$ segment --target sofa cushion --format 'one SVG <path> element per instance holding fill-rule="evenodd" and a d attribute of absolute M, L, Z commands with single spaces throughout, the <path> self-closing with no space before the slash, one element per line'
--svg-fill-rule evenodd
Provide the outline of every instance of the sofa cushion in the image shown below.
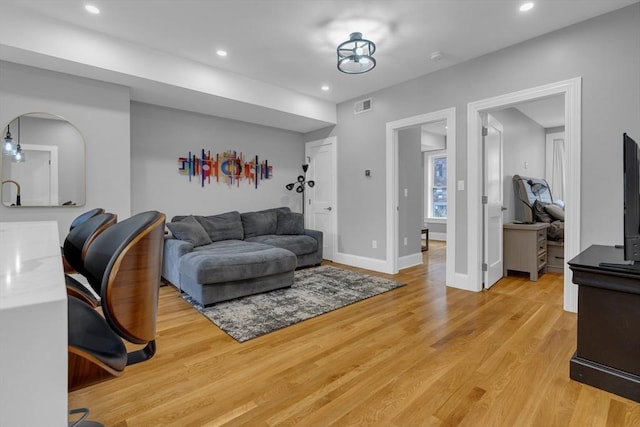
<path fill-rule="evenodd" d="M 190 277 L 197 283 L 207 284 L 228 282 L 272 275 L 294 270 L 297 264 L 296 256 L 287 250 L 258 243 L 234 240 L 216 242 L 198 248 L 192 252 L 185 255 L 180 259 L 180 273 Z"/>
<path fill-rule="evenodd" d="M 280 235 L 297 235 L 304 234 L 304 218 L 302 214 L 293 212 L 277 211 L 277 226 L 275 234 Z"/>
<path fill-rule="evenodd" d="M 195 247 L 213 243 L 203 226 L 192 216 L 188 216 L 179 221 L 167 223 L 166 226 L 171 232 L 173 236 L 180 240 L 186 241 L 190 243 Z"/>
<path fill-rule="evenodd" d="M 270 209 L 257 212 L 249 212 L 241 214 L 242 223 L 244 230 L 244 237 L 247 238 L 263 235 L 272 234 L 276 234 L 277 224 L 277 211 L 274 209 Z"/>
<path fill-rule="evenodd" d="M 312 237 L 304 234 L 302 235 L 270 235 L 256 236 L 245 240 L 248 242 L 254 242 L 289 250 L 295 254 L 296 256 L 303 255 L 315 252 L 318 248 L 318 241 Z"/>
<path fill-rule="evenodd" d="M 240 213 L 236 211 L 221 214 L 208 216 L 195 216 L 196 220 L 201 224 L 208 234 L 212 242 L 227 240 L 242 240 L 244 237 L 244 233 Z"/>

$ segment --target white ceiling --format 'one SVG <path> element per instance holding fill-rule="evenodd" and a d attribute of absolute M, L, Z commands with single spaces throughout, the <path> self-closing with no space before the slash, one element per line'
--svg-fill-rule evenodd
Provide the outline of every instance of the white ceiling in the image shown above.
<path fill-rule="evenodd" d="M 0 0 L 3 16 L 3 27 L 9 21 L 9 28 L 0 30 L 0 58 L 132 86 L 132 99 L 167 105 L 194 111 L 219 114 L 209 104 L 220 103 L 219 109 L 267 109 L 274 117 L 263 124 L 279 126 L 290 119 L 302 121 L 281 126 L 299 131 L 308 131 L 333 123 L 336 117 L 323 111 L 339 103 L 447 67 L 631 4 L 639 0 L 536 0 L 534 9 L 526 13 L 519 12 L 520 1 L 505 0 L 173 0 Z M 346 75 L 336 69 L 336 45 L 356 30 L 377 44 L 377 67 L 368 74 Z M 190 83 L 175 83 L 179 76 L 161 77 L 157 74 L 188 65 L 199 73 L 180 73 L 183 79 L 196 76 Z M 216 86 L 204 76 L 224 76 L 224 88 L 201 89 L 207 84 Z M 74 31 L 64 42 L 48 24 Z M 294 100 L 290 107 L 274 104 L 279 92 Z M 90 15 L 83 8 L 84 3 L 93 3 L 101 9 L 100 15 Z M 129 64 L 112 65 L 122 58 L 123 48 L 131 53 Z M 433 51 L 441 51 L 444 57 L 437 62 L 429 59 Z M 221 48 L 229 52 L 223 59 L 214 53 Z M 146 68 L 134 62 L 147 58 Z M 323 84 L 331 87 L 326 93 L 320 89 Z M 253 112 L 245 117 L 256 116 L 259 123 L 259 113 Z M 285 114 L 279 121 L 276 112 Z"/>
<path fill-rule="evenodd" d="M 515 107 L 527 116 L 538 123 L 544 128 L 551 128 L 565 125 L 564 102 L 564 96 L 560 95 L 524 103 L 520 104 Z"/>

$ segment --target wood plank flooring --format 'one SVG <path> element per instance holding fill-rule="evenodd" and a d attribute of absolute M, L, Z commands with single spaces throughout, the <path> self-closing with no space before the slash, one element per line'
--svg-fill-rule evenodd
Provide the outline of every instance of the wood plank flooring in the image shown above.
<path fill-rule="evenodd" d="M 476 293 L 445 287 L 444 243 L 431 241 L 429 251 L 423 253 L 424 265 L 406 269 L 396 276 L 378 275 L 407 283 L 404 287 L 241 344 L 237 343 L 182 300 L 173 286 L 161 287 L 156 357 L 149 361 L 128 367 L 122 377 L 69 394 L 69 407 L 90 407 L 90 418 L 111 426 L 277 426 L 282 425 L 333 426 L 640 426 L 640 404 L 569 379 L 569 361 L 576 347 L 576 315 L 562 311 L 562 274 L 544 273 L 538 282 L 529 282 L 527 275 L 507 277 L 486 292 Z"/>

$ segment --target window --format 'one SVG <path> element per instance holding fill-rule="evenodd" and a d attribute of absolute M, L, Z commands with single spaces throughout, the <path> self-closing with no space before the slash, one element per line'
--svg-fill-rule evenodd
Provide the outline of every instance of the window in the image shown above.
<path fill-rule="evenodd" d="M 427 189 L 427 217 L 430 219 L 446 219 L 447 215 L 447 159 L 446 154 L 442 152 L 438 152 L 427 156 L 428 162 L 428 171 L 426 187 Z"/>

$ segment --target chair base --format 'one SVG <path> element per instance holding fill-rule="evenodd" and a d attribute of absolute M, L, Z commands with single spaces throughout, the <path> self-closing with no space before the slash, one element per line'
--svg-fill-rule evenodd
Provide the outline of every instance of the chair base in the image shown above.
<path fill-rule="evenodd" d="M 104 427 L 104 425 L 100 423 L 95 421 L 87 420 L 89 413 L 89 408 L 76 408 L 78 409 L 73 409 L 69 411 L 69 415 L 73 415 L 82 414 L 78 420 L 74 421 L 68 421 L 68 427 Z"/>
<path fill-rule="evenodd" d="M 151 359 L 155 355 L 156 351 L 156 344 L 155 340 L 151 340 L 145 347 L 141 349 L 127 354 L 127 366 L 135 364 Z"/>

